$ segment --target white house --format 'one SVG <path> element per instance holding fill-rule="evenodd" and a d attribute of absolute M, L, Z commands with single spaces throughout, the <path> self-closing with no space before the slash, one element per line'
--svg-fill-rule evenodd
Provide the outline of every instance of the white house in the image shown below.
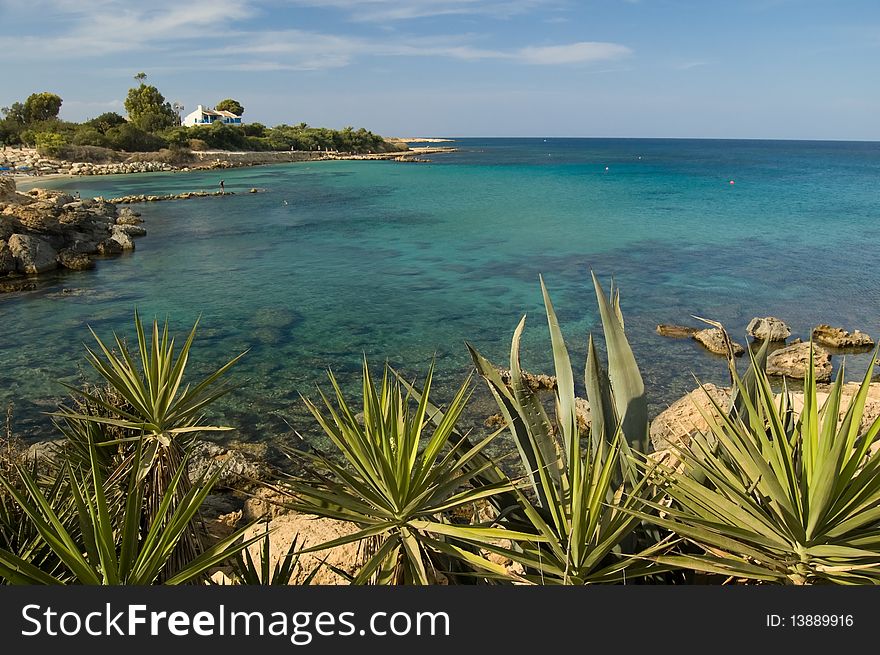
<path fill-rule="evenodd" d="M 184 117 L 182 123 L 184 126 L 209 125 L 218 121 L 225 124 L 240 125 L 242 122 L 241 117 L 224 110 L 214 110 L 198 105 L 197 109 Z"/>

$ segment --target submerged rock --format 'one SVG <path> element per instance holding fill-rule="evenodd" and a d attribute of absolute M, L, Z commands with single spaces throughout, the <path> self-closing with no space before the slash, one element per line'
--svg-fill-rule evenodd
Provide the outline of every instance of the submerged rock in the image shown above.
<path fill-rule="evenodd" d="M 851 333 L 839 327 L 832 327 L 826 324 L 821 324 L 814 328 L 812 332 L 812 337 L 813 341 L 822 345 L 840 349 L 851 348 L 872 348 L 874 345 L 874 341 L 869 335 L 856 330 Z"/>
<path fill-rule="evenodd" d="M 810 356 L 810 343 L 797 343 L 773 352 L 768 356 L 766 370 L 768 375 L 788 377 L 795 379 L 805 379 Z M 831 354 L 821 346 L 813 344 L 815 379 L 819 382 L 826 382 L 831 379 L 832 371 Z"/>
<path fill-rule="evenodd" d="M 700 330 L 694 333 L 693 338 L 711 352 L 715 354 L 727 356 L 728 352 L 725 343 L 723 331 L 717 328 L 710 328 L 708 329 Z M 744 354 L 745 350 L 741 345 L 731 340 L 730 343 L 735 356 L 740 356 Z"/>
<path fill-rule="evenodd" d="M 691 327 L 671 324 L 658 324 L 655 331 L 661 336 L 673 338 L 693 338 L 699 329 Z"/>
<path fill-rule="evenodd" d="M 760 318 L 756 317 L 751 320 L 747 327 L 747 333 L 752 337 L 761 341 L 784 342 L 791 334 L 791 330 L 789 326 L 780 319 L 773 317 L 766 317 Z"/>

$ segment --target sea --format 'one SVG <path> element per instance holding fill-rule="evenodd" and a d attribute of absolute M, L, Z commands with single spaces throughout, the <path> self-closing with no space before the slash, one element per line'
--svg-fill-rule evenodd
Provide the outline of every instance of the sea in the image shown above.
<path fill-rule="evenodd" d="M 196 319 L 200 322 L 188 372 L 192 381 L 246 351 L 227 377 L 237 388 L 208 409 L 205 421 L 236 428 L 215 438 L 279 447 L 324 440 L 302 401 L 327 387 L 327 370 L 332 370 L 355 406 L 359 402 L 361 367 L 365 356 L 377 377 L 386 362 L 411 379 L 421 380 L 433 360 L 437 366 L 431 399 L 443 406 L 472 371 L 466 342 L 500 366 L 508 366 L 511 335 L 522 315 L 528 316 L 521 356 L 527 371 L 554 372 L 539 282 L 542 275 L 553 299 L 580 384 L 589 334 L 603 347 L 590 270 L 609 289 L 612 282 L 619 288 L 626 331 L 643 374 L 653 415 L 702 382 L 729 383 L 726 363 L 693 341 L 664 338 L 654 332 L 660 322 L 703 327 L 697 316 L 721 322 L 738 342 L 747 343 L 746 327 L 752 317 L 775 316 L 790 324 L 795 338 L 809 339 L 812 327 L 823 322 L 880 336 L 880 142 L 838 142 L 531 138 L 527 139 L 466 138 L 451 142 L 458 152 L 430 156 L 428 164 L 381 161 L 324 161 L 234 169 L 34 181 L 86 197 L 218 190 L 220 181 L 236 195 L 134 205 L 148 231 L 132 254 L 99 261 L 96 270 L 50 274 L 33 290 L 0 296 L 0 409 L 11 405 L 12 431 L 28 441 L 56 436 L 50 415 L 68 393 L 63 385 L 96 379 L 84 356 L 95 332 L 105 342 L 115 334 L 134 344 L 134 309 L 146 319 L 168 320 L 181 341 Z M 485 418 L 497 410 L 480 380 L 471 380 L 474 393 L 462 422 L 465 428 L 481 432 Z M 854 380 L 864 375 L 872 354 L 834 356 L 835 370 Z"/>

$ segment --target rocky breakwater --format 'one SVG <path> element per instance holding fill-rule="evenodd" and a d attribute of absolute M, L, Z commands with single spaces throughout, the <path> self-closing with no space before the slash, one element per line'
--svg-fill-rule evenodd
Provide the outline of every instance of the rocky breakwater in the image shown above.
<path fill-rule="evenodd" d="M 99 199 L 79 199 L 62 192 L 35 188 L 25 193 L 18 193 L 13 178 L 2 178 L 0 182 L 0 291 L 11 291 L 27 287 L 28 277 L 62 268 L 73 270 L 82 270 L 94 267 L 94 257 L 120 254 L 135 249 L 133 238 L 146 233 L 137 214 L 127 208 L 119 209 L 112 203 Z"/>
<path fill-rule="evenodd" d="M 72 175 L 87 176 L 98 175 L 129 174 L 155 172 L 168 172 L 180 170 L 179 167 L 164 162 L 152 161 L 135 161 L 129 162 L 100 164 L 79 162 L 67 163 L 66 170 L 58 170 L 59 173 L 65 172 Z"/>
<path fill-rule="evenodd" d="M 88 176 L 97 175 L 128 174 L 152 172 L 167 172 L 180 170 L 180 167 L 161 161 L 140 161 L 136 160 L 104 163 L 76 162 L 54 159 L 40 155 L 36 150 L 24 148 L 20 149 L 6 148 L 0 151 L 0 169 L 19 175 L 51 175 L 55 174 Z"/>

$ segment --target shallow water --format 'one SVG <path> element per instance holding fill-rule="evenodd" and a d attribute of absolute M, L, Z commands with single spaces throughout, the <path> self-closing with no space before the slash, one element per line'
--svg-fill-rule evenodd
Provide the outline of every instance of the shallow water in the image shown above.
<path fill-rule="evenodd" d="M 432 357 L 437 357 L 437 401 L 448 399 L 469 370 L 465 339 L 498 364 L 505 362 L 511 334 L 522 313 L 530 315 L 523 346 L 525 368 L 546 371 L 551 363 L 537 275 L 544 274 L 578 369 L 583 361 L 588 333 L 599 328 L 588 272 L 592 267 L 607 286 L 612 275 L 620 286 L 627 331 L 645 378 L 654 413 L 701 381 L 725 382 L 725 363 L 692 342 L 659 338 L 653 328 L 660 322 L 695 324 L 691 314 L 719 320 L 743 342 L 746 323 L 754 316 L 777 315 L 806 339 L 813 324 L 827 322 L 879 336 L 880 144 L 744 141 L 469 139 L 458 142 L 459 153 L 435 156 L 432 164 L 350 161 L 306 163 L 221 171 L 80 178 L 46 184 L 92 196 L 216 189 L 220 179 L 238 195 L 139 205 L 148 231 L 134 254 L 99 262 L 97 270 L 56 275 L 35 291 L 0 296 L 0 403 L 15 402 L 15 431 L 32 439 L 50 434 L 47 416 L 64 393 L 58 381 L 77 381 L 89 327 L 108 339 L 114 330 L 131 336 L 133 308 L 148 317 L 167 317 L 181 333 L 201 315 L 200 335 L 194 350 L 194 371 L 204 371 L 249 348 L 231 378 L 243 386 L 213 407 L 211 418 L 238 427 L 238 439 L 276 443 L 291 440 L 294 430 L 314 439 L 314 423 L 305 413 L 298 394 L 311 394 L 331 366 L 346 386 L 355 389 L 363 353 L 378 367 L 386 359 L 413 376 L 425 370 Z M 481 390 L 468 417 L 474 425 L 495 409 Z M 870 356 L 847 357 L 848 377 L 862 374 Z"/>

